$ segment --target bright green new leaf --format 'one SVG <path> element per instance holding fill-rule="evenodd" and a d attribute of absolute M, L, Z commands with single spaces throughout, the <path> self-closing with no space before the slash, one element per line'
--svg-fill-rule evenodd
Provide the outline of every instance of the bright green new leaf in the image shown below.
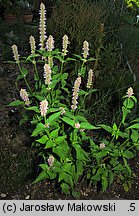
<path fill-rule="evenodd" d="M 50 137 L 53 138 L 57 138 L 58 137 L 58 133 L 60 128 L 54 130 L 50 133 Z"/>
<path fill-rule="evenodd" d="M 52 148 L 54 145 L 53 141 L 50 139 L 46 144 L 45 149 Z"/>
<path fill-rule="evenodd" d="M 40 138 L 41 139 L 36 140 L 36 142 L 38 142 L 42 144 L 44 144 L 49 140 L 48 136 L 45 135 Z"/>
<path fill-rule="evenodd" d="M 128 129 L 139 129 L 139 123 L 135 123 L 137 124 L 134 124 L 130 126 L 127 128 L 126 127 L 126 131 Z"/>

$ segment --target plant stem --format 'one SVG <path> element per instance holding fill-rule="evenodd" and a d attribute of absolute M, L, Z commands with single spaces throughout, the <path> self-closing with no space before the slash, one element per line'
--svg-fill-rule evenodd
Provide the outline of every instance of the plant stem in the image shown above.
<path fill-rule="evenodd" d="M 26 78 L 23 74 L 22 71 L 20 64 L 18 62 L 18 66 L 21 73 L 21 75 L 23 75 L 24 80 L 27 86 L 29 91 L 30 91 L 31 94 L 32 92 L 32 91 Z"/>

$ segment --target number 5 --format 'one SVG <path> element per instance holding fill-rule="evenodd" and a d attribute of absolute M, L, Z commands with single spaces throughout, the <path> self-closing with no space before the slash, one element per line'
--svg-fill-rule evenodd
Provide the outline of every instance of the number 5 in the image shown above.
<path fill-rule="evenodd" d="M 135 203 L 130 203 L 130 211 L 135 211 Z"/>

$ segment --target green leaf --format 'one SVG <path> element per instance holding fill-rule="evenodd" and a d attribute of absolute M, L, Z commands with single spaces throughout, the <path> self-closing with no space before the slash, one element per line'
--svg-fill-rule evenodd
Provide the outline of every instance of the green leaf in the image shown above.
<path fill-rule="evenodd" d="M 125 166 L 127 169 L 130 175 L 131 175 L 132 170 L 131 169 L 127 162 L 128 161 L 124 158 L 123 158 L 125 165 Z"/>
<path fill-rule="evenodd" d="M 83 168 L 83 164 L 82 161 L 78 160 L 76 162 L 76 167 L 78 175 L 82 175 L 84 170 Z"/>
<path fill-rule="evenodd" d="M 76 153 L 76 159 L 79 160 L 85 161 L 89 160 L 88 155 L 88 153 L 83 150 L 79 144 L 73 144 L 74 149 L 75 147 Z"/>
<path fill-rule="evenodd" d="M 17 100 L 12 102 L 8 105 L 6 106 L 16 106 L 23 105 L 25 103 L 23 101 Z"/>
<path fill-rule="evenodd" d="M 88 122 L 88 120 L 84 117 L 79 115 L 78 114 L 75 118 L 76 121 L 85 122 L 89 123 Z"/>
<path fill-rule="evenodd" d="M 134 101 L 130 98 L 126 98 L 124 102 L 123 103 L 124 106 L 129 109 L 133 108 L 134 105 Z"/>
<path fill-rule="evenodd" d="M 60 158 L 60 159 L 65 160 L 66 158 L 65 151 L 64 153 L 64 148 L 60 146 L 55 147 L 57 148 L 53 148 L 53 152 L 57 154 Z"/>
<path fill-rule="evenodd" d="M 19 74 L 16 79 L 16 81 L 17 81 L 24 78 L 24 76 L 20 74 Z"/>
<path fill-rule="evenodd" d="M 34 95 L 34 97 L 35 97 L 40 101 L 42 101 L 46 99 L 45 97 L 38 95 Z"/>
<path fill-rule="evenodd" d="M 80 124 L 80 128 L 85 129 L 99 129 L 101 127 L 96 127 L 87 122 L 83 122 Z"/>
<path fill-rule="evenodd" d="M 28 107 L 24 108 L 27 110 L 31 110 L 37 112 L 35 113 L 40 113 L 40 112 L 37 106 L 31 106 L 33 107 Z"/>
<path fill-rule="evenodd" d="M 36 142 L 38 142 L 42 144 L 44 144 L 50 139 L 45 135 L 40 138 L 41 139 L 36 140 Z"/>
<path fill-rule="evenodd" d="M 134 157 L 134 155 L 131 151 L 127 150 L 125 151 L 124 151 L 122 155 L 124 155 L 122 156 L 128 159 L 130 159 Z"/>
<path fill-rule="evenodd" d="M 123 114 L 122 121 L 123 125 L 124 124 L 126 117 L 130 112 L 131 114 L 131 111 L 125 107 L 123 105 L 122 110 Z"/>
<path fill-rule="evenodd" d="M 102 175 L 102 182 L 101 180 L 102 186 L 102 190 L 103 192 L 106 191 L 106 190 L 108 186 L 108 181 L 107 177 L 103 177 Z"/>
<path fill-rule="evenodd" d="M 123 167 L 121 164 L 119 164 L 112 169 L 115 171 L 123 171 L 124 168 Z"/>
<path fill-rule="evenodd" d="M 66 140 L 67 136 L 68 135 L 63 135 L 65 136 L 60 136 L 55 139 L 55 142 L 59 144 L 65 140 Z"/>
<path fill-rule="evenodd" d="M 58 111 L 60 112 L 57 112 L 53 114 L 50 116 L 49 116 L 48 120 L 47 118 L 48 123 L 51 123 L 57 120 L 60 116 L 62 111 Z"/>
<path fill-rule="evenodd" d="M 114 174 L 111 170 L 109 173 L 109 186 L 113 183 L 114 179 Z"/>
<path fill-rule="evenodd" d="M 108 132 L 112 133 L 112 128 L 109 126 L 103 124 L 99 124 L 101 125 L 97 125 L 99 126 Z"/>
<path fill-rule="evenodd" d="M 64 183 L 63 183 L 59 186 L 61 186 L 62 190 L 65 194 L 70 194 L 70 188 L 68 184 Z"/>
<path fill-rule="evenodd" d="M 128 129 L 139 129 L 139 123 L 135 123 L 137 124 L 134 124 L 130 126 L 127 128 L 126 127 L 126 131 Z"/>
<path fill-rule="evenodd" d="M 48 174 L 44 171 L 42 171 L 33 183 L 36 183 L 48 178 L 49 178 Z"/>
<path fill-rule="evenodd" d="M 53 141 L 50 139 L 46 144 L 45 149 L 52 148 L 54 145 Z"/>
<path fill-rule="evenodd" d="M 28 70 L 25 68 L 23 67 L 21 68 L 22 74 L 25 78 L 28 73 Z"/>
<path fill-rule="evenodd" d="M 53 138 L 57 138 L 58 137 L 58 133 L 60 128 L 53 130 L 50 134 L 51 137 Z"/>
<path fill-rule="evenodd" d="M 89 61 L 93 61 L 97 60 L 97 59 L 90 57 L 92 58 L 87 59 L 87 63 Z"/>
<path fill-rule="evenodd" d="M 69 56 L 66 60 L 66 62 L 71 61 L 77 61 L 77 60 L 73 58 L 69 58 Z"/>
<path fill-rule="evenodd" d="M 81 96 L 87 95 L 88 93 L 83 90 L 80 90 L 78 95 Z"/>
<path fill-rule="evenodd" d="M 40 167 L 45 171 L 47 171 L 48 167 L 48 165 L 46 164 L 39 164 L 39 168 Z"/>
<path fill-rule="evenodd" d="M 74 127 L 75 123 L 75 121 L 68 118 L 68 117 L 65 116 L 61 118 L 63 121 L 73 127 Z"/>
<path fill-rule="evenodd" d="M 34 131 L 33 131 L 31 136 L 37 136 L 39 133 L 44 131 L 45 129 L 44 124 L 40 123 L 36 126 L 36 127 Z"/>
<path fill-rule="evenodd" d="M 139 138 L 139 132 L 136 130 L 132 129 L 131 132 L 132 130 L 131 138 L 133 142 L 137 142 Z"/>
<path fill-rule="evenodd" d="M 68 73 L 64 73 L 61 75 L 61 79 L 62 79 L 64 80 L 68 78 Z"/>
<path fill-rule="evenodd" d="M 80 192 L 76 191 L 72 191 L 72 196 L 76 199 L 78 199 L 80 196 Z"/>
<path fill-rule="evenodd" d="M 78 58 L 78 59 L 82 60 L 82 56 L 75 54 L 72 55 Z"/>
<path fill-rule="evenodd" d="M 118 129 L 116 124 L 114 122 L 113 126 L 113 130 L 116 131 L 118 130 L 116 129 Z"/>

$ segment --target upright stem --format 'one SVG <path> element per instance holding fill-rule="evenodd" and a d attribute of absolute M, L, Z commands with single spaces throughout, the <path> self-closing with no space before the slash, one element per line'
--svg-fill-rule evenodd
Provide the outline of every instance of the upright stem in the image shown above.
<path fill-rule="evenodd" d="M 38 80 L 39 80 L 39 76 L 38 71 L 36 65 L 36 61 L 33 62 L 36 75 L 37 79 Z"/>
<path fill-rule="evenodd" d="M 22 71 L 20 64 L 18 62 L 18 66 L 21 73 L 21 75 L 23 75 L 24 80 L 30 92 L 31 94 L 32 92 L 32 91 L 26 78 L 23 74 Z"/>

